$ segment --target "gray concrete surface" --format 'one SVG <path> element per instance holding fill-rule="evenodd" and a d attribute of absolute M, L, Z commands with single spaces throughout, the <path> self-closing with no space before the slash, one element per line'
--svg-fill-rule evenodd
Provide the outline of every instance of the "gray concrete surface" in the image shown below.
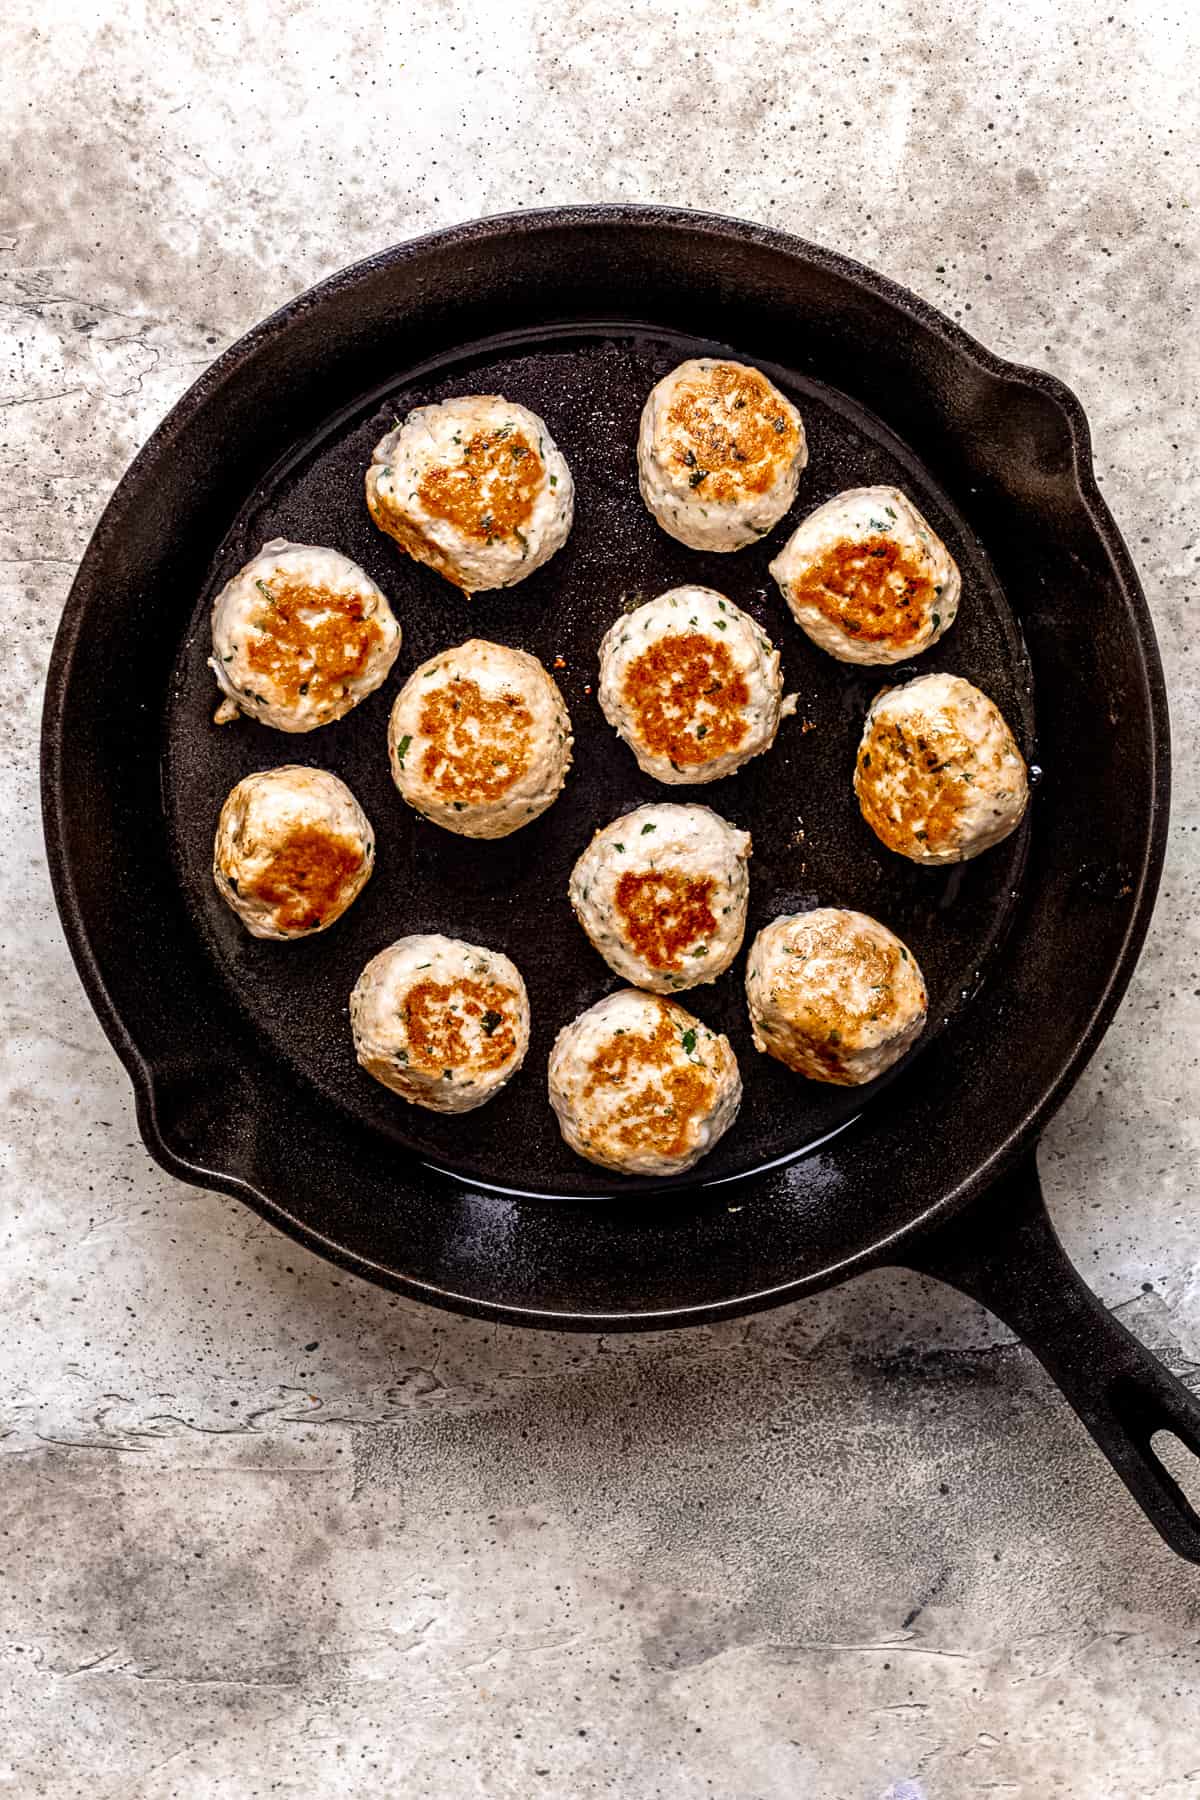
<path fill-rule="evenodd" d="M 701 0 L 680 11 L 594 1 L 352 10 L 300 1 L 196 9 L 55 1 L 0 24 L 0 534 L 5 1154 L 0 1314 L 0 1792 L 24 1796 L 626 1796 L 628 1800 L 961 1800 L 986 1795 L 1177 1800 L 1200 1793 L 1200 1576 L 1161 1548 L 1029 1357 L 972 1307 L 934 1286 L 884 1274 L 804 1306 L 702 1334 L 632 1340 L 555 1339 L 440 1317 L 338 1276 L 224 1199 L 169 1181 L 140 1148 L 126 1081 L 84 1002 L 54 920 L 37 817 L 36 754 L 41 677 L 72 570 L 106 497 L 139 443 L 214 353 L 293 292 L 378 245 L 479 213 L 564 200 L 666 199 L 765 220 L 851 252 L 927 295 L 1001 353 L 1057 370 L 1088 406 L 1102 483 L 1144 574 L 1171 679 L 1178 775 L 1169 862 L 1151 943 L 1111 1036 L 1049 1135 L 1042 1162 L 1057 1225 L 1096 1289 L 1190 1377 L 1200 1360 L 1197 1046 L 1200 1041 L 1198 545 L 1196 68 L 1200 15 L 1179 4 L 847 0 Z"/>

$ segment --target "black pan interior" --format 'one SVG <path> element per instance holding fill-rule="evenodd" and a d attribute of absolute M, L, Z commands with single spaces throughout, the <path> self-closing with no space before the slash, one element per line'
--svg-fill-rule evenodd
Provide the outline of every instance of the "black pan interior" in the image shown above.
<path fill-rule="evenodd" d="M 966 675 L 999 703 L 1030 761 L 1035 755 L 1032 683 L 1022 636 L 983 547 L 922 463 L 872 413 L 810 376 L 754 358 L 802 409 L 811 457 L 789 518 L 757 546 L 735 555 L 701 555 L 658 529 L 638 495 L 634 449 L 639 411 L 652 384 L 684 357 L 740 348 L 654 329 L 598 322 L 481 340 L 355 396 L 249 494 L 211 561 L 170 684 L 161 776 L 178 878 L 217 977 L 267 1054 L 358 1126 L 471 1185 L 543 1197 L 584 1198 L 613 1193 L 614 1177 L 579 1160 L 562 1143 L 544 1091 L 546 1057 L 557 1029 L 619 983 L 583 937 L 566 900 L 567 872 L 597 826 L 653 797 L 704 802 L 753 833 L 749 938 L 776 914 L 818 904 L 853 905 L 886 920 L 915 950 L 931 988 L 929 1042 L 979 992 L 1019 891 L 1026 829 L 973 863 L 927 871 L 885 852 L 860 819 L 849 780 L 861 722 L 871 696 L 890 681 L 936 668 Z M 362 477 L 376 439 L 413 405 L 468 392 L 500 392 L 542 414 L 577 479 L 576 524 L 565 550 L 518 588 L 468 599 L 400 554 L 370 523 Z M 787 689 L 800 697 L 773 750 L 721 784 L 665 791 L 643 774 L 601 716 L 595 695 L 598 640 L 619 609 L 687 580 L 718 588 L 759 620 L 782 651 Z M 563 795 L 543 818 L 498 844 L 460 839 L 424 821 L 402 804 L 388 774 L 385 740 L 389 704 L 409 671 L 434 651 L 474 635 L 529 649 L 556 673 L 575 723 L 575 764 Z M 333 545 L 363 565 L 389 596 L 404 630 L 401 656 L 387 684 L 343 722 L 299 738 L 244 722 L 215 728 L 208 618 L 214 592 L 273 536 Z M 464 1117 L 444 1118 L 405 1105 L 356 1068 L 346 998 L 366 959 L 400 934 L 435 929 L 504 949 L 519 963 L 530 989 L 534 1032 L 525 1068 L 493 1104 Z M 803 513 L 848 486 L 887 482 L 906 489 L 948 544 L 964 575 L 959 620 L 935 650 L 895 671 L 852 669 L 819 652 L 791 621 L 766 566 Z M 346 779 L 376 825 L 377 871 L 358 903 L 330 932 L 289 946 L 252 940 L 218 899 L 211 881 L 212 832 L 225 793 L 245 773 L 295 760 L 329 769 Z M 800 1155 L 854 1122 L 885 1082 L 856 1092 L 803 1082 L 752 1050 L 742 988 L 744 953 L 727 976 L 680 999 L 733 1042 L 746 1087 L 739 1121 L 697 1173 L 703 1184 L 739 1179 Z"/>

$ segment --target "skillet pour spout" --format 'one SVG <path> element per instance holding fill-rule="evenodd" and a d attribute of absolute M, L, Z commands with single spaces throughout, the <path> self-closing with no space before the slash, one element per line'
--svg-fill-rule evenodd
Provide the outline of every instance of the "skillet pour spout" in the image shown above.
<path fill-rule="evenodd" d="M 1041 1203 L 1031 1147 L 1096 1048 L 1128 984 L 1155 901 L 1168 817 L 1169 724 L 1157 647 L 1134 567 L 1094 480 L 1087 424 L 1077 399 L 1050 376 L 1001 361 L 918 297 L 833 251 L 754 225 L 666 207 L 575 207 L 485 219 L 393 247 L 333 276 L 259 325 L 208 369 L 153 434 L 113 495 L 80 566 L 53 649 L 43 716 L 43 805 L 49 863 L 65 932 L 86 990 L 132 1080 L 147 1148 L 175 1176 L 233 1194 L 324 1257 L 428 1303 L 524 1325 L 609 1331 L 688 1326 L 780 1303 L 889 1262 L 929 1271 L 987 1304 L 1030 1344 L 1158 1530 L 1178 1552 L 1200 1562 L 1200 1521 L 1152 1449 L 1160 1429 L 1200 1454 L 1198 1402 L 1096 1302 L 1065 1259 Z M 544 1098 L 544 1063 L 556 1029 L 604 992 L 606 974 L 565 905 L 566 875 L 594 828 L 654 795 L 605 726 L 592 693 L 599 639 L 635 586 L 645 597 L 687 581 L 718 587 L 765 625 L 817 730 L 785 720 L 775 749 L 702 797 L 755 836 L 750 928 L 819 900 L 877 911 L 915 948 L 930 981 L 930 1026 L 916 1054 L 871 1089 L 818 1091 L 752 1051 L 737 972 L 696 995 L 697 1011 L 736 1043 L 747 1093 L 737 1125 L 689 1178 L 623 1186 L 563 1148 Z M 315 736 L 311 756 L 345 778 L 378 828 L 378 872 L 344 921 L 288 951 L 247 941 L 211 888 L 212 828 L 226 792 L 279 748 L 252 722 L 215 733 L 206 623 L 214 592 L 271 537 L 334 544 L 383 586 L 405 630 L 395 684 L 432 651 L 473 635 L 526 647 L 560 675 L 575 734 L 575 767 L 558 802 L 514 837 L 484 848 L 401 815 L 383 752 L 390 689 Z M 879 680 L 823 657 L 792 625 L 766 571 L 783 535 L 728 557 L 690 551 L 657 529 L 636 492 L 635 423 L 649 387 L 684 357 L 713 354 L 757 364 L 801 409 L 811 445 L 798 508 L 872 481 L 910 490 L 964 571 L 964 600 L 952 630 L 913 668 L 963 672 L 991 693 L 1046 776 L 1014 837 L 948 876 L 889 857 L 859 818 L 850 783 L 856 735 Z M 394 410 L 480 391 L 504 394 L 545 416 L 577 476 L 577 520 L 566 546 L 516 590 L 466 601 L 376 533 L 362 502 L 362 473 Z M 404 1106 L 357 1071 L 341 1010 L 364 962 L 403 931 L 438 930 L 509 950 L 530 982 L 534 1035 L 525 1067 L 496 1101 L 454 1125 Z"/>

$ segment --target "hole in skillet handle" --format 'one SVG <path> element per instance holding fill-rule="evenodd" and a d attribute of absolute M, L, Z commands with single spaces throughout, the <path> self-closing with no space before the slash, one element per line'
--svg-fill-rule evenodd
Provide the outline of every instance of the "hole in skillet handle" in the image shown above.
<path fill-rule="evenodd" d="M 1075 1271 L 1052 1228 L 1041 1190 L 1032 1150 L 966 1211 L 918 1236 L 898 1260 L 965 1292 L 1006 1322 L 1034 1352 L 1164 1541 L 1183 1558 L 1200 1563 L 1200 1514 L 1175 1476 L 1187 1452 L 1200 1461 L 1200 1400 L 1105 1308 Z M 1190 1490 L 1200 1496 L 1200 1467 L 1193 1461 L 1188 1476 Z"/>
<path fill-rule="evenodd" d="M 1194 1510 L 1200 1507 L 1200 1452 L 1189 1446 L 1172 1430 L 1160 1428 L 1151 1435 L 1150 1448 L 1170 1479 L 1174 1480 Z"/>

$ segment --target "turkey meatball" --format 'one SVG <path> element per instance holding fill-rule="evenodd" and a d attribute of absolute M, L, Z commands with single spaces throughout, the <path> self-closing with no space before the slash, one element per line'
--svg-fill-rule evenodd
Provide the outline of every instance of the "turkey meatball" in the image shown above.
<path fill-rule="evenodd" d="M 357 564 L 333 549 L 274 539 L 237 573 L 216 598 L 212 612 L 213 654 L 209 662 L 226 697 L 215 714 L 218 724 L 232 721 L 239 712 L 284 732 L 307 732 L 344 716 L 383 683 L 399 652 L 402 632 L 382 592 Z"/>
<path fill-rule="evenodd" d="M 599 1001 L 558 1033 L 549 1061 L 549 1092 L 564 1138 L 573 1150 L 590 1161 L 626 1174 L 669 1176 L 687 1170 L 710 1151 L 736 1118 L 741 1096 L 741 1079 L 729 1039 L 712 1031 L 677 1004 L 652 994 L 625 988 Z"/>
<path fill-rule="evenodd" d="M 748 957 L 746 987 L 755 1046 L 809 1079 L 845 1086 L 864 1084 L 884 1072 L 910 1048 L 926 1024 L 927 998 L 924 980 L 912 952 L 884 925 L 864 913 L 834 908 L 778 917 L 756 936 Z"/>
<path fill-rule="evenodd" d="M 912 502 L 897 488 L 881 486 L 846 490 L 815 510 L 798 526 L 769 568 L 798 624 L 817 645 L 840 660 L 861 664 L 892 664 L 917 655 L 938 641 L 956 618 L 961 586 L 959 571 L 948 550 Z"/>
<path fill-rule="evenodd" d="M 541 419 L 530 410 L 492 394 L 457 398 L 416 409 L 377 444 L 366 479 L 367 503 L 375 524 L 412 556 L 467 593 L 512 586 L 540 568 L 565 542 L 572 524 L 574 490 L 569 468 Z"/>
<path fill-rule="evenodd" d="M 690 586 L 672 589 L 618 619 L 604 636 L 600 652 L 599 702 L 610 724 L 631 747 L 642 770 L 667 784 L 702 784 L 723 778 L 772 745 L 781 717 L 794 709 L 794 697 L 785 701 L 778 651 L 751 617 L 713 589 Z"/>
<path fill-rule="evenodd" d="M 442 1114 L 475 1110 L 494 1096 L 521 1067 L 529 1042 L 530 1016 L 525 984 L 515 964 L 502 953 L 437 934 L 420 934 L 403 937 L 370 959 L 349 998 L 351 1024 L 358 1062 L 374 1078 L 411 1103 Z"/>
<path fill-rule="evenodd" d="M 573 869 L 569 890 L 571 904 L 594 947 L 618 975 L 640 987 L 665 993 L 715 981 L 729 966 L 741 946 L 746 918 L 751 837 L 704 806 L 663 803 L 643 805 L 597 832 Z"/>
<path fill-rule="evenodd" d="M 281 940 L 303 937 L 325 929 L 342 916 L 364 887 L 373 870 L 375 847 L 371 825 L 348 787 L 337 776 L 316 768 L 289 765 L 245 776 L 231 791 L 222 808 L 215 838 L 213 870 L 216 889 L 254 937 Z"/>
<path fill-rule="evenodd" d="M 569 715 L 557 685 L 537 659 L 527 652 L 473 638 L 428 660 L 415 671 L 396 698 L 390 719 L 389 746 L 392 774 L 403 798 L 426 818 L 460 835 L 490 839 L 509 835 L 545 811 L 559 794 L 571 761 L 572 737 Z"/>
<path fill-rule="evenodd" d="M 705 357 L 684 362 L 655 386 L 644 407 L 639 430 L 638 462 L 641 491 L 646 504 L 664 530 L 693 549 L 726 552 L 736 551 L 768 533 L 793 503 L 808 454 L 801 414 L 759 370 L 736 362 Z"/>
<path fill-rule="evenodd" d="M 882 692 L 869 709 L 858 753 L 854 783 L 863 817 L 887 848 L 916 862 L 934 864 L 969 860 L 1009 836 L 1022 820 L 1028 801 L 1027 768 L 1007 723 L 993 702 L 963 677 L 933 673 Z"/>

